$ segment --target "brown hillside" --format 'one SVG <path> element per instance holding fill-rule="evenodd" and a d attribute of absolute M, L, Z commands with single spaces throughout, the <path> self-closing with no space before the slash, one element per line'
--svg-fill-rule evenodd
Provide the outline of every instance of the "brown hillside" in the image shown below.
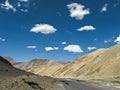
<path fill-rule="evenodd" d="M 76 60 L 72 62 L 65 65 L 54 65 L 54 63 L 51 67 L 53 68 L 50 68 L 50 66 L 46 67 L 46 66 L 34 68 L 28 69 L 27 70 L 34 73 L 41 75 L 43 75 L 55 77 L 68 78 L 83 79 L 98 78 L 96 79 L 105 78 L 116 78 L 120 77 L 120 44 L 118 44 L 110 48 L 106 49 L 100 49 L 84 56 L 83 56 Z M 49 68 L 49 72 L 48 70 L 47 68 Z"/>

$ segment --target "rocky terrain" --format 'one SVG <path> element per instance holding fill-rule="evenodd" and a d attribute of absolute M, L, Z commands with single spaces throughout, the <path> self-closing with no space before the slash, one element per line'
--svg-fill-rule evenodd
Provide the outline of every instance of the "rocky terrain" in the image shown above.
<path fill-rule="evenodd" d="M 12 66 L 12 64 L 2 57 L 0 57 L 0 90 L 64 90 L 64 88 L 60 81 L 57 80 L 49 77 L 41 76 L 40 76 L 30 73 L 17 69 Z"/>

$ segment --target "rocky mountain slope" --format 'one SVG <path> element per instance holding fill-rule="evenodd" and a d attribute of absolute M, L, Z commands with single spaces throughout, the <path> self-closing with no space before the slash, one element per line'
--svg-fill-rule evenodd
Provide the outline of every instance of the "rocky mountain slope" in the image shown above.
<path fill-rule="evenodd" d="M 64 64 L 57 62 L 53 61 L 49 61 L 43 65 L 37 67 L 24 69 L 27 71 L 40 75 L 45 76 L 49 76 L 53 77 L 53 73 L 57 71 L 61 68 L 62 70 L 62 67 L 66 64 Z"/>
<path fill-rule="evenodd" d="M 10 57 L 5 56 L 2 58 L 4 58 L 12 64 L 15 64 L 17 62 L 15 60 Z"/>
<path fill-rule="evenodd" d="M 41 75 L 56 77 L 66 78 L 83 79 L 100 79 L 107 78 L 105 79 L 110 78 L 120 78 L 120 44 L 118 44 L 114 46 L 106 49 L 100 49 L 86 55 L 81 57 L 74 61 L 70 63 L 63 65 L 55 65 L 49 66 L 48 64 L 48 67 L 45 66 L 40 67 L 32 68 L 27 69 L 27 71 L 35 73 Z M 50 69 L 48 71 L 47 67 L 48 68 Z"/>
<path fill-rule="evenodd" d="M 28 71 L 31 70 L 32 74 L 34 72 L 36 74 L 42 73 L 39 75 L 48 76 L 53 76 L 51 75 L 55 72 L 53 71 L 56 71 L 65 65 L 65 63 L 60 62 L 51 60 L 41 59 L 35 59 L 25 62 L 20 62 L 12 63 L 14 67 L 24 70 Z M 10 61 L 8 57 L 7 59 L 9 61 Z"/>
<path fill-rule="evenodd" d="M 101 51 L 101 49 L 89 54 L 82 57 L 77 60 L 74 61 L 75 64 L 72 65 L 72 67 L 75 65 L 77 67 L 76 65 L 81 61 L 83 61 L 79 64 L 82 66 L 78 66 L 80 67 L 74 71 L 72 71 L 72 74 L 68 72 L 70 71 L 68 69 L 64 76 L 72 77 L 77 78 L 83 79 L 83 78 L 87 79 L 88 78 L 93 78 L 91 79 L 96 78 L 116 78 L 120 77 L 120 69 L 119 71 L 120 65 L 120 44 L 117 45 L 116 45 L 110 48 L 104 50 L 102 49 Z M 75 69 L 70 69 L 73 70 Z"/>
<path fill-rule="evenodd" d="M 12 66 L 12 64 L 2 57 L 0 57 L 0 90 L 64 90 L 64 88 L 58 80 L 48 77 L 44 77 L 33 74 L 17 69 Z"/>

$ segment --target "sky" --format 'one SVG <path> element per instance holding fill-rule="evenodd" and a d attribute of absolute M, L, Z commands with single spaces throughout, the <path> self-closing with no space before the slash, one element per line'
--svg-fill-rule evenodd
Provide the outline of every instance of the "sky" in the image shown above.
<path fill-rule="evenodd" d="M 108 48 L 116 44 L 120 44 L 120 0 L 65 0 L 13 0 L 0 0 L 0 55 L 3 56 L 7 56 L 11 57 L 17 61 L 22 62 L 20 61 L 25 61 L 30 60 L 36 58 L 54 60 L 65 62 L 73 61 L 74 60 L 86 54 L 101 48 Z"/>

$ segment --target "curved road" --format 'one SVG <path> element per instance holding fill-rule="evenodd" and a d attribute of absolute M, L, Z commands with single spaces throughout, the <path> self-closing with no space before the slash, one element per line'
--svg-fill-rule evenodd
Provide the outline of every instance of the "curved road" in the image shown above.
<path fill-rule="evenodd" d="M 77 81 L 69 80 L 61 80 L 61 81 L 63 84 L 66 90 L 115 90 L 117 89 L 112 89 L 107 87 L 103 87 L 96 85 L 84 82 Z"/>

